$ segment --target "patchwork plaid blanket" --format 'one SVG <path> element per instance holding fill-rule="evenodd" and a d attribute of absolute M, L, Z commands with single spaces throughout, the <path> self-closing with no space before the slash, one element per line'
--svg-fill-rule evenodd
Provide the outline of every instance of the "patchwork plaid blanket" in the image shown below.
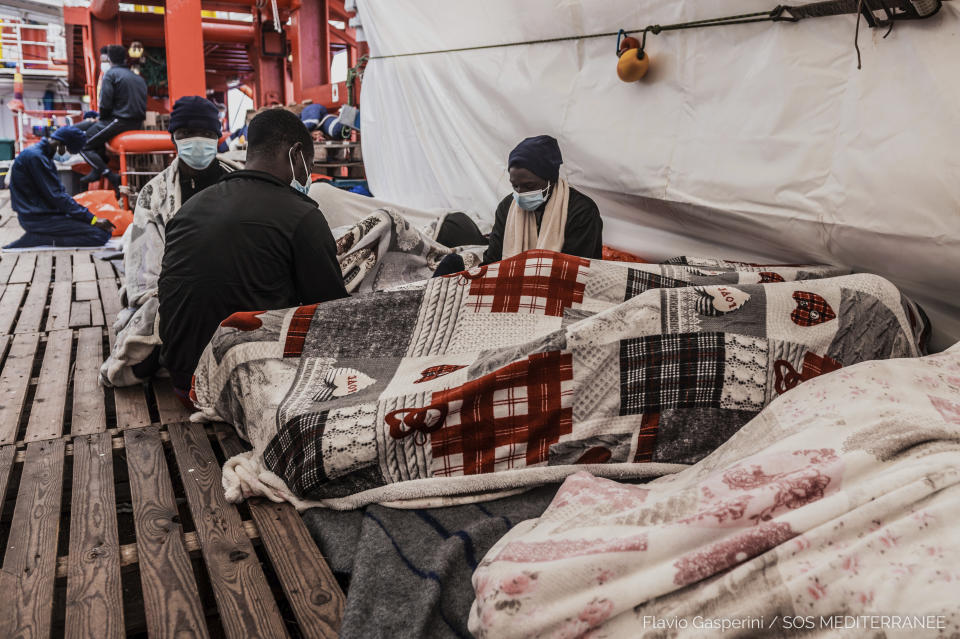
<path fill-rule="evenodd" d="M 116 340 L 110 355 L 101 367 L 100 382 L 108 386 L 129 386 L 144 382 L 133 371 L 134 366 L 144 361 L 159 346 L 157 285 L 164 249 L 165 225 L 181 207 L 178 172 L 179 163 L 175 162 L 145 186 L 139 196 L 130 235 L 126 237 L 124 261 L 126 274 L 120 298 L 125 307 L 119 314 L 115 324 Z M 384 208 L 376 211 L 353 226 L 337 240 L 338 257 L 348 292 L 369 292 L 429 278 L 444 257 L 453 252 L 461 253 L 468 268 L 480 263 L 484 247 L 459 247 L 451 250 L 433 240 L 442 217 L 422 231 L 412 227 L 396 208 Z M 227 171 L 236 170 L 237 166 L 221 159 L 221 166 Z"/>
<path fill-rule="evenodd" d="M 814 377 L 864 360 L 919 356 L 924 325 L 919 310 L 885 279 L 870 275 L 846 275 L 824 266 L 762 266 L 682 257 L 661 265 L 609 263 L 534 249 L 504 261 L 416 284 L 323 304 L 279 311 L 240 313 L 226 320 L 210 342 L 196 371 L 194 391 L 201 418 L 230 422 L 254 446 L 251 452 L 227 461 L 223 481 L 230 500 L 255 495 L 341 509 L 382 502 L 425 507 L 495 495 L 561 479 L 582 468 L 606 477 L 649 477 L 679 470 L 712 452 L 775 398 Z"/>
<path fill-rule="evenodd" d="M 476 596 L 468 624 L 475 637 L 630 637 L 775 636 L 926 637 L 951 635 L 960 619 L 956 585 L 960 577 L 960 538 L 956 533 L 956 514 L 960 508 L 960 347 L 934 356 L 863 363 L 806 383 L 776 401 L 707 458 L 683 472 L 638 487 L 578 473 L 567 479 L 542 517 L 519 523 L 490 549 L 472 577 Z"/>

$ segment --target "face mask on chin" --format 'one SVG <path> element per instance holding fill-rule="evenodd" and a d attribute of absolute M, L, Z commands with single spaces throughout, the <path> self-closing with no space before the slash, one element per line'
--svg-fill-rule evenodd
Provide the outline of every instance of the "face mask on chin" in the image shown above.
<path fill-rule="evenodd" d="M 290 183 L 290 186 L 305 195 L 308 195 L 309 189 L 311 183 L 310 172 L 305 160 L 302 150 L 300 152 L 301 159 L 306 173 L 306 183 L 300 183 L 296 178 L 296 174 L 293 167 L 292 156 L 293 147 L 288 152 L 288 160 L 290 164 L 292 179 Z"/>
<path fill-rule="evenodd" d="M 54 161 L 60 163 L 65 163 L 69 162 L 69 161 L 72 156 L 70 153 L 64 153 L 56 152 L 53 157 Z"/>
<path fill-rule="evenodd" d="M 212 163 L 216 156 L 218 140 L 204 137 L 192 137 L 180 139 L 175 141 L 178 152 L 178 156 L 186 165 L 195 170 L 202 170 L 208 167 Z"/>
<path fill-rule="evenodd" d="M 549 182 L 544 189 L 537 190 L 521 193 L 514 192 L 513 195 L 515 201 L 520 208 L 527 211 L 536 211 L 543 203 L 547 201 L 550 188 Z"/>

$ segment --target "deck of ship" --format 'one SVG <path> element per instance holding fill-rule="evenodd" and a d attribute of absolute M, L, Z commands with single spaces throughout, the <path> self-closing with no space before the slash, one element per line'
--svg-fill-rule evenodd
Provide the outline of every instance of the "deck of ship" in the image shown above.
<path fill-rule="evenodd" d="M 118 275 L 111 263 L 94 259 L 90 251 L 4 253 L 0 259 L 0 498 L 0 544 L 5 548 L 0 573 L 0 637 L 230 637 L 241 638 L 336 636 L 345 598 L 298 514 L 288 505 L 255 500 L 236 506 L 225 502 L 220 482 L 222 461 L 245 448 L 230 426 L 193 424 L 165 380 L 134 388 L 106 389 L 97 384 L 97 372 L 114 338 L 110 327 L 120 307 Z M 0 218 L 0 241 L 8 242 L 20 233 L 8 210 Z"/>

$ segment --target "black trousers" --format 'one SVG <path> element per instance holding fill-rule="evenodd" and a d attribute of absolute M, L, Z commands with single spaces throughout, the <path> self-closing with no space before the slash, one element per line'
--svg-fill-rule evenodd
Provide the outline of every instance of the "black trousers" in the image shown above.
<path fill-rule="evenodd" d="M 105 159 L 106 153 L 105 144 L 115 136 L 121 133 L 142 128 L 143 121 L 123 120 L 116 119 L 109 121 L 99 120 L 86 129 L 86 143 L 80 154 L 99 176 L 108 168 Z"/>

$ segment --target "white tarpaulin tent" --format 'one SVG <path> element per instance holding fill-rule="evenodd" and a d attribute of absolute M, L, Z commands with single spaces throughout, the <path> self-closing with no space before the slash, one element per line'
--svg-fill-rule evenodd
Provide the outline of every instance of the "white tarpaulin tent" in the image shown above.
<path fill-rule="evenodd" d="M 960 340 L 960 71 L 960 2 L 946 3 L 940 13 L 929 20 L 899 23 L 887 39 L 861 24 L 862 70 L 858 71 L 853 43 L 855 15 L 810 19 L 797 23 L 763 23 L 661 33 L 647 38 L 652 70 L 641 83 L 624 84 L 616 77 L 615 37 L 371 60 L 363 82 L 363 150 L 371 188 L 378 197 L 418 208 L 455 208 L 474 212 L 491 224 L 496 203 L 510 191 L 505 165 L 509 150 L 525 136 L 550 133 L 560 140 L 568 180 L 595 197 L 605 221 L 604 243 L 651 258 L 690 254 L 752 260 L 833 263 L 886 276 L 924 306 L 934 323 L 937 348 Z M 359 0 L 359 14 L 374 57 L 434 50 L 607 32 L 771 9 L 772 0 L 629 0 L 487 0 L 473 3 L 442 0 Z"/>

